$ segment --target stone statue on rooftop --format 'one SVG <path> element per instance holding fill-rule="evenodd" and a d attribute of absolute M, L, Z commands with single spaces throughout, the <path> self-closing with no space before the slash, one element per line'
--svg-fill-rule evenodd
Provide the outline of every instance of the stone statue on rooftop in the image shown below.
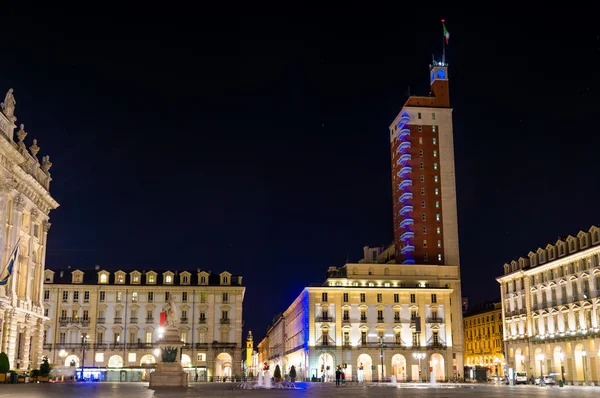
<path fill-rule="evenodd" d="M 14 123 L 16 120 L 16 116 L 15 118 L 14 113 L 16 105 L 16 101 L 13 94 L 13 90 L 14 89 L 10 88 L 7 93 L 4 100 L 1 104 L 2 111 L 7 118 L 12 122 Z"/>

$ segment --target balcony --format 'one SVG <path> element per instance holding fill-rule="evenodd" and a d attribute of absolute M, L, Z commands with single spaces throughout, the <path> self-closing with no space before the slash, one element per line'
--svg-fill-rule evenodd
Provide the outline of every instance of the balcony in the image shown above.
<path fill-rule="evenodd" d="M 44 343 L 43 346 L 43 350 L 52 350 L 52 344 L 50 344 Z"/>
<path fill-rule="evenodd" d="M 236 343 L 227 343 L 217 342 L 213 342 L 211 346 L 215 349 L 235 349 L 236 347 Z"/>
<path fill-rule="evenodd" d="M 180 319 L 180 323 L 185 324 L 189 323 L 188 322 L 188 318 L 186 317 L 187 318 L 182 318 Z"/>
<path fill-rule="evenodd" d="M 437 318 L 438 317 L 434 318 L 429 318 L 427 319 L 427 323 L 431 323 L 438 324 L 444 323 L 444 320 L 441 318 Z"/>
<path fill-rule="evenodd" d="M 436 342 L 435 341 L 429 342 L 426 346 L 427 349 L 438 350 L 447 348 L 445 343 L 442 341 L 440 340 Z"/>
<path fill-rule="evenodd" d="M 316 322 L 334 322 L 334 318 L 333 317 L 325 316 L 318 316 L 320 317 L 316 317 Z"/>
<path fill-rule="evenodd" d="M 208 348 L 208 343 L 195 343 L 195 348 L 199 350 L 207 350 Z"/>
<path fill-rule="evenodd" d="M 343 318 L 342 321 L 342 323 L 347 324 L 351 323 L 350 322 L 350 318 Z"/>
<path fill-rule="evenodd" d="M 360 320 L 361 323 L 367 323 L 367 318 L 365 317 L 361 317 Z"/>
<path fill-rule="evenodd" d="M 207 322 L 206 318 L 199 318 L 199 321 L 197 321 L 201 324 L 205 324 Z"/>
<path fill-rule="evenodd" d="M 148 318 L 146 318 L 146 323 L 149 324 L 154 323 L 154 318 L 150 317 Z"/>
<path fill-rule="evenodd" d="M 322 335 L 318 340 L 317 338 L 316 345 L 317 347 L 321 346 L 322 347 L 327 347 L 331 346 L 335 348 L 336 344 L 335 340 L 331 337 L 327 335 L 325 336 Z"/>
<path fill-rule="evenodd" d="M 122 318 L 120 317 L 115 317 L 114 319 L 114 323 L 116 324 L 118 323 L 122 323 Z"/>
<path fill-rule="evenodd" d="M 406 205 L 401 208 L 400 213 L 402 216 L 406 216 L 409 213 L 413 212 L 413 206 L 411 205 Z M 414 237 L 414 232 L 413 235 Z"/>
<path fill-rule="evenodd" d="M 403 153 L 407 151 L 411 148 L 411 143 L 409 142 L 402 142 L 398 147 L 398 152 L 403 152 Z"/>
<path fill-rule="evenodd" d="M 394 323 L 401 323 L 401 318 L 399 317 L 394 317 Z"/>
<path fill-rule="evenodd" d="M 399 227 L 402 228 L 406 228 L 414 224 L 414 220 L 411 218 L 406 218 L 400 223 Z"/>
<path fill-rule="evenodd" d="M 377 320 L 378 323 L 382 323 L 384 322 L 384 318 L 380 317 L 382 318 L 378 317 Z"/>
<path fill-rule="evenodd" d="M 412 173 L 412 168 L 407 166 L 405 167 L 404 167 L 397 173 L 398 177 L 403 178 L 405 178 L 408 174 Z"/>
<path fill-rule="evenodd" d="M 406 231 L 401 235 L 400 240 L 405 241 L 406 241 L 409 239 L 413 239 L 415 235 L 414 232 L 410 231 Z"/>
<path fill-rule="evenodd" d="M 137 317 L 134 317 L 130 318 L 130 323 L 135 324 L 139 323 L 138 322 L 138 318 Z"/>
<path fill-rule="evenodd" d="M 220 319 L 220 324 L 224 325 L 227 324 L 227 325 L 230 324 L 230 319 Z"/>
<path fill-rule="evenodd" d="M 412 180 L 406 179 L 408 180 L 403 180 L 399 185 L 399 189 L 402 190 L 404 190 L 412 186 Z"/>
<path fill-rule="evenodd" d="M 407 193 L 404 193 L 400 196 L 399 201 L 400 202 L 404 203 L 408 201 L 413 199 L 413 194 L 409 192 L 405 192 Z"/>
<path fill-rule="evenodd" d="M 105 324 L 105 318 L 103 317 L 99 318 L 101 317 L 97 318 L 97 323 L 103 324 L 104 322 Z"/>
<path fill-rule="evenodd" d="M 412 245 L 406 245 L 401 249 L 401 253 L 404 254 L 411 253 L 415 251 L 415 247 Z"/>
<path fill-rule="evenodd" d="M 403 140 L 407 139 L 410 135 L 410 129 L 404 128 L 402 130 L 401 128 L 399 135 L 398 133 L 398 138 L 399 140 Z"/>
<path fill-rule="evenodd" d="M 410 119 L 410 118 L 409 114 L 405 113 L 401 115 L 400 122 L 403 123 L 407 123 Z"/>
<path fill-rule="evenodd" d="M 411 155 L 409 154 L 405 154 L 401 155 L 397 162 L 397 163 L 401 165 L 405 165 L 409 163 L 411 160 Z"/>
<path fill-rule="evenodd" d="M 88 318 L 82 318 L 80 322 L 83 327 L 85 327 L 89 326 L 90 322 L 90 319 Z"/>

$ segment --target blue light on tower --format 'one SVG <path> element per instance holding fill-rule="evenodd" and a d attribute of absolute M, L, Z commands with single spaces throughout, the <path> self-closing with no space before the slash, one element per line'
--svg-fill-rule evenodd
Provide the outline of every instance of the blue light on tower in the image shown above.
<path fill-rule="evenodd" d="M 445 71 L 443 69 L 439 69 L 437 72 L 437 77 L 440 79 L 444 79 L 446 78 Z"/>

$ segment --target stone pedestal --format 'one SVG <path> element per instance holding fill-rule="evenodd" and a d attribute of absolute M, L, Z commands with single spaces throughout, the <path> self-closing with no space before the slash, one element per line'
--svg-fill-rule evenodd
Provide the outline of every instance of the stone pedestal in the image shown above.
<path fill-rule="evenodd" d="M 173 363 L 166 363 L 158 363 L 154 372 L 150 373 L 150 379 L 149 386 L 150 388 L 163 387 L 187 387 L 188 383 L 188 374 L 183 371 L 181 364 L 177 362 Z"/>

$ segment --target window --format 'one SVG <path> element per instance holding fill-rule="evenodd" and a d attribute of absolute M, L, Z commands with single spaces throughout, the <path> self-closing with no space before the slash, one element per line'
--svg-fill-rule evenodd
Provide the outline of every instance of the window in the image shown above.
<path fill-rule="evenodd" d="M 73 302 L 78 302 L 79 300 L 79 291 L 74 291 L 73 294 Z"/>
<path fill-rule="evenodd" d="M 436 174 L 434 177 L 434 182 L 437 183 L 439 182 L 439 178 Z"/>
<path fill-rule="evenodd" d="M 228 318 L 228 312 L 229 311 L 226 310 L 222 311 L 222 318 L 220 319 L 227 320 Z"/>
<path fill-rule="evenodd" d="M 440 248 L 442 247 L 441 240 L 438 240 L 437 243 L 437 247 Z"/>
<path fill-rule="evenodd" d="M 420 175 L 420 182 L 425 182 L 425 178 L 424 175 Z"/>
<path fill-rule="evenodd" d="M 68 301 L 68 297 L 69 295 L 68 291 L 63 291 L 62 299 L 64 303 L 65 302 Z"/>
<path fill-rule="evenodd" d="M 222 295 L 223 302 L 226 303 L 229 301 L 228 298 L 228 293 L 226 292 L 225 291 Z"/>
<path fill-rule="evenodd" d="M 435 195 L 438 196 L 439 196 L 439 188 L 435 188 Z"/>
<path fill-rule="evenodd" d="M 188 293 L 186 292 L 182 292 L 182 302 L 187 302 L 188 300 Z"/>
<path fill-rule="evenodd" d="M 121 293 L 120 291 L 116 293 L 116 302 L 121 302 L 122 300 L 122 291 Z"/>
<path fill-rule="evenodd" d="M 152 332 L 146 332 L 145 335 L 145 343 L 147 344 L 151 344 L 152 342 Z"/>
<path fill-rule="evenodd" d="M 170 296 L 170 292 L 165 292 L 165 302 L 169 301 Z"/>
<path fill-rule="evenodd" d="M 181 320 L 184 321 L 184 320 L 187 321 L 187 310 L 181 310 Z"/>
<path fill-rule="evenodd" d="M 200 324 L 201 323 L 206 323 L 206 316 L 205 312 L 200 312 L 199 317 Z"/>
<path fill-rule="evenodd" d="M 383 310 L 378 310 L 377 313 L 377 320 L 380 322 L 382 322 L 384 318 L 383 317 Z"/>
<path fill-rule="evenodd" d="M 421 188 L 421 195 L 425 195 L 425 188 Z"/>
<path fill-rule="evenodd" d="M 424 226 L 423 229 L 423 234 L 426 234 L 427 232 L 427 227 Z"/>
<path fill-rule="evenodd" d="M 419 157 L 423 157 L 423 150 L 419 150 Z"/>
<path fill-rule="evenodd" d="M 133 283 L 137 284 L 138 282 L 139 284 L 139 275 L 135 274 L 134 274 L 132 278 L 133 279 Z"/>
<path fill-rule="evenodd" d="M 173 280 L 171 275 L 166 275 L 165 279 L 165 283 L 170 284 L 172 283 L 172 279 Z"/>
<path fill-rule="evenodd" d="M 343 319 L 344 321 L 348 321 L 349 319 L 349 310 L 345 309 L 343 311 Z"/>
<path fill-rule="evenodd" d="M 434 170 L 438 170 L 438 164 L 436 163 L 434 163 Z"/>
<path fill-rule="evenodd" d="M 44 310 L 44 316 L 47 317 L 49 316 L 49 310 L 50 309 L 46 308 Z"/>
<path fill-rule="evenodd" d="M 412 334 L 412 345 L 416 347 L 420 346 L 420 334 L 415 332 L 415 333 Z"/>
<path fill-rule="evenodd" d="M 423 248 L 427 248 L 427 240 L 423 240 Z"/>
<path fill-rule="evenodd" d="M 328 300 L 328 295 L 325 291 L 323 294 L 322 292 L 322 300 L 323 302 L 327 302 Z"/>
<path fill-rule="evenodd" d="M 433 157 L 437 157 L 437 150 L 434 150 L 433 153 Z"/>
<path fill-rule="evenodd" d="M 435 120 L 435 113 L 432 113 L 432 120 Z"/>
<path fill-rule="evenodd" d="M 441 234 L 441 227 L 437 227 L 436 230 L 437 234 Z"/>
<path fill-rule="evenodd" d="M 90 292 L 88 291 L 84 291 L 84 302 L 89 302 L 90 298 Z"/>
<path fill-rule="evenodd" d="M 382 295 L 383 294 L 379 293 L 377 295 L 377 302 L 380 303 L 384 300 L 382 300 Z"/>
<path fill-rule="evenodd" d="M 189 278 L 186 274 L 184 277 L 183 275 L 183 282 L 184 284 L 188 284 L 189 282 Z"/>
<path fill-rule="evenodd" d="M 424 262 L 428 262 L 428 256 L 425 252 L 425 254 L 423 254 L 423 260 Z"/>
<path fill-rule="evenodd" d="M 132 303 L 137 303 L 138 301 L 138 293 L 136 292 L 132 292 Z"/>
<path fill-rule="evenodd" d="M 437 145 L 437 138 L 435 137 L 433 137 L 433 145 Z M 433 126 L 433 130 L 435 133 L 435 126 Z"/>
<path fill-rule="evenodd" d="M 436 214 L 436 221 L 438 221 L 439 223 L 440 219 L 440 214 L 438 214 L 440 213 Z"/>
<path fill-rule="evenodd" d="M 101 276 L 100 274 L 100 283 L 107 283 L 107 276 L 106 274 L 102 274 Z"/>
<path fill-rule="evenodd" d="M 148 302 L 151 303 L 152 303 L 154 299 L 154 295 L 153 292 L 148 292 Z"/>
<path fill-rule="evenodd" d="M 418 119 L 421 119 L 421 112 L 418 112 Z"/>
<path fill-rule="evenodd" d="M 399 303 L 399 294 L 397 293 L 395 293 L 393 297 L 394 297 L 394 303 Z"/>
<path fill-rule="evenodd" d="M 153 318 L 153 311 L 151 310 L 147 310 L 147 320 L 151 321 Z"/>
<path fill-rule="evenodd" d="M 422 221 L 426 221 L 426 213 L 422 213 Z"/>
<path fill-rule="evenodd" d="M 206 276 L 202 276 L 200 279 L 200 283 L 203 285 L 207 283 L 207 281 Z"/>
<path fill-rule="evenodd" d="M 438 262 L 441 262 L 442 260 L 442 255 L 440 254 L 438 254 Z"/>
<path fill-rule="evenodd" d="M 366 294 L 364 293 L 360 293 L 360 301 L 362 302 L 366 302 Z"/>
<path fill-rule="evenodd" d="M 135 343 L 137 339 L 137 333 L 135 332 L 130 332 L 129 341 L 131 343 Z M 135 353 L 130 353 L 127 355 L 131 356 L 133 354 L 135 357 Z"/>
<path fill-rule="evenodd" d="M 424 165 L 421 161 L 420 166 L 420 170 L 424 170 Z"/>
<path fill-rule="evenodd" d="M 120 274 L 118 275 L 117 276 L 117 283 L 121 283 L 120 284 L 124 283 L 124 275 Z"/>
<path fill-rule="evenodd" d="M 200 303 L 206 303 L 206 292 L 200 292 Z"/>
<path fill-rule="evenodd" d="M 147 276 L 148 283 L 153 284 L 155 283 L 155 276 L 152 274 L 151 274 Z"/>
<path fill-rule="evenodd" d="M 425 201 L 422 201 L 421 203 L 421 207 L 424 208 L 425 208 Z"/>
<path fill-rule="evenodd" d="M 436 203 L 435 207 L 438 208 L 440 207 L 439 202 L 439 201 L 434 202 Z"/>
<path fill-rule="evenodd" d="M 437 303 L 437 295 L 435 294 L 431 294 L 431 302 L 433 303 Z M 437 318 L 437 311 L 435 316 L 432 316 L 433 318 Z"/>
<path fill-rule="evenodd" d="M 419 137 L 419 144 L 423 144 L 423 140 L 422 137 Z"/>
<path fill-rule="evenodd" d="M 348 302 L 349 300 L 349 294 L 347 293 L 343 293 L 343 302 Z"/>
<path fill-rule="evenodd" d="M 44 293 L 44 300 L 47 301 L 50 299 L 50 294 L 49 290 L 45 290 Z"/>
<path fill-rule="evenodd" d="M 207 361 L 206 360 L 206 354 L 204 353 L 198 353 L 197 356 L 197 360 L 201 362 Z"/>
<path fill-rule="evenodd" d="M 412 303 L 416 303 L 416 295 L 414 294 L 410 294 L 410 302 Z"/>

